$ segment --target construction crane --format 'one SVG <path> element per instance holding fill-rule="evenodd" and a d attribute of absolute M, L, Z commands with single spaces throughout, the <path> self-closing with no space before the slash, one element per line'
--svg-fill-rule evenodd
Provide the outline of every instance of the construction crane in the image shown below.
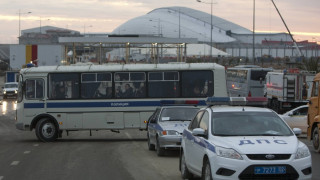
<path fill-rule="evenodd" d="M 273 0 L 271 0 L 271 1 L 276 9 L 279 15 L 287 30 L 292 40 L 297 51 L 299 56 L 302 57 L 304 56 L 297 44 L 292 35 L 282 16 L 276 5 Z"/>

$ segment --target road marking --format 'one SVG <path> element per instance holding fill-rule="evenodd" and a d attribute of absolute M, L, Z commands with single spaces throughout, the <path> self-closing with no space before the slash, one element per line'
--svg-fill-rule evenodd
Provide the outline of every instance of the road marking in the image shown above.
<path fill-rule="evenodd" d="M 125 132 L 126 136 L 130 139 L 132 139 L 132 137 L 129 133 Z"/>
<path fill-rule="evenodd" d="M 19 161 L 13 161 L 11 164 L 12 166 L 20 164 L 19 163 Z"/>
<path fill-rule="evenodd" d="M 24 154 L 28 154 L 32 151 L 25 151 Z"/>
<path fill-rule="evenodd" d="M 34 144 L 35 145 L 32 145 L 36 147 L 40 145 L 38 144 Z"/>
<path fill-rule="evenodd" d="M 4 177 L 5 176 L 0 176 L 0 180 L 2 180 Z"/>

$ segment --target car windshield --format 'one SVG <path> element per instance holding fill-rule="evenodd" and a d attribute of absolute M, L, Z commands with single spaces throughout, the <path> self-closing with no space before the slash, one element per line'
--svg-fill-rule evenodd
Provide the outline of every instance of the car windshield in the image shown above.
<path fill-rule="evenodd" d="M 294 135 L 290 129 L 282 120 L 279 116 L 272 112 L 246 112 L 217 112 L 213 113 L 212 118 L 213 116 L 212 123 L 212 134 L 216 136 L 289 136 Z"/>
<path fill-rule="evenodd" d="M 5 88 L 17 88 L 18 86 L 18 84 L 5 84 Z"/>
<path fill-rule="evenodd" d="M 161 113 L 160 120 L 163 121 L 190 121 L 192 120 L 199 109 L 197 108 L 186 108 L 181 107 L 177 108 L 164 108 Z"/>

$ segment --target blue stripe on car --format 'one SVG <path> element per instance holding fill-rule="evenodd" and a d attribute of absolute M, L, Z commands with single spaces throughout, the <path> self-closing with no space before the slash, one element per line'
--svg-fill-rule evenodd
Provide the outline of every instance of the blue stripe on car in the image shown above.
<path fill-rule="evenodd" d="M 183 132 L 183 136 L 184 136 L 190 141 L 194 140 L 194 144 L 195 143 L 215 153 L 216 151 L 214 145 L 213 145 L 209 142 L 203 138 L 193 136 L 191 132 L 185 129 Z"/>

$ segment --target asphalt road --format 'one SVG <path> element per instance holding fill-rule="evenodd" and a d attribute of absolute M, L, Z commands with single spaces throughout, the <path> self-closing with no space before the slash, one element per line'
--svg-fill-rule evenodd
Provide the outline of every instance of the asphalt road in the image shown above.
<path fill-rule="evenodd" d="M 70 132 L 68 137 L 64 132 L 63 138 L 51 143 L 38 142 L 34 132 L 22 131 L 16 130 L 14 121 L 15 113 L 15 104 L 13 100 L 5 100 L 0 107 L 0 180 L 33 180 L 37 179 L 50 180 L 62 179 L 75 180 L 99 179 L 128 180 L 133 179 L 138 180 L 142 179 L 163 180 L 174 180 L 181 179 L 180 173 L 178 169 L 179 159 L 179 153 L 176 151 L 169 151 L 165 157 L 157 157 L 156 153 L 147 149 L 146 132 L 137 130 L 126 130 L 119 133 L 115 133 L 108 131 L 92 131 L 92 137 L 88 131 Z M 313 152 L 311 143 L 304 138 L 299 138 L 308 145 L 312 153 L 313 167 L 313 180 L 320 179 L 320 154 Z"/>

